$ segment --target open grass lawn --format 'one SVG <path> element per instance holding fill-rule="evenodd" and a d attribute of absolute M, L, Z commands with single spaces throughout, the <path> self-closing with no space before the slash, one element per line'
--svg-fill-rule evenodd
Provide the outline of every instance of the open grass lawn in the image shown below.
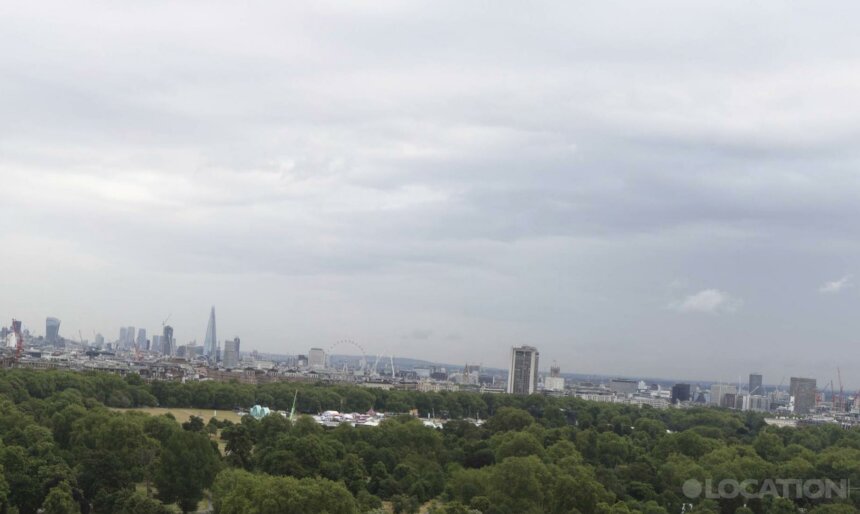
<path fill-rule="evenodd" d="M 204 423 L 208 423 L 209 419 L 213 417 L 220 420 L 226 419 L 235 423 L 240 423 L 240 417 L 234 412 L 229 410 L 217 411 L 205 409 L 181 408 L 146 407 L 148 408 L 132 408 L 126 409 L 118 408 L 112 409 L 119 411 L 132 411 L 145 412 L 152 415 L 162 415 L 170 413 L 176 418 L 177 422 L 182 423 L 188 421 L 193 416 L 197 416 L 203 419 Z"/>
<path fill-rule="evenodd" d="M 189 420 L 193 415 L 202 418 L 206 424 L 213 416 L 220 420 L 228 420 L 234 423 L 240 423 L 241 417 L 234 412 L 229 410 L 221 411 L 216 411 L 204 409 L 147 407 L 149 408 L 112 408 L 111 410 L 126 412 L 131 411 L 143 412 L 155 416 L 171 413 L 176 419 L 177 423 L 183 423 Z M 225 452 L 226 443 L 220 439 L 220 429 L 217 433 L 211 436 L 212 440 L 216 441 L 223 456 Z"/>

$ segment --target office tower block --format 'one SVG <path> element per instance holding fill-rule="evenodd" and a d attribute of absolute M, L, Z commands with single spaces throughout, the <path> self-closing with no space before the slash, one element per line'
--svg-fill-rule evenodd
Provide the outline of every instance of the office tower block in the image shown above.
<path fill-rule="evenodd" d="M 511 347 L 509 372 L 507 390 L 508 394 L 531 394 L 537 391 L 539 354 L 537 348 L 530 346 Z"/>
<path fill-rule="evenodd" d="M 52 343 L 57 343 L 59 340 L 59 334 L 60 320 L 54 317 L 48 317 L 46 320 L 46 338 L 47 342 Z"/>
<path fill-rule="evenodd" d="M 691 397 L 691 388 L 690 384 L 684 383 L 679 383 L 674 385 L 673 386 L 671 392 L 671 399 L 672 403 L 676 404 L 680 402 L 685 402 L 690 401 Z"/>
<path fill-rule="evenodd" d="M 323 349 L 317 348 L 311 348 L 308 355 L 309 365 L 312 369 L 321 369 L 325 368 L 326 364 L 326 353 Z"/>
<path fill-rule="evenodd" d="M 766 394 L 765 393 L 762 382 L 763 378 L 761 374 L 754 373 L 749 375 L 749 394 L 752 395 L 762 396 Z"/>
<path fill-rule="evenodd" d="M 813 412 L 815 407 L 815 400 L 817 385 L 815 379 L 805 378 L 791 377 L 790 382 L 790 388 L 789 392 L 794 401 L 794 412 L 798 414 L 807 414 Z"/>
<path fill-rule="evenodd" d="M 223 366 L 228 369 L 233 369 L 239 367 L 240 355 L 240 338 L 237 337 L 232 340 L 225 341 L 223 355 Z"/>
<path fill-rule="evenodd" d="M 727 394 L 733 395 L 733 399 L 737 394 L 737 388 L 735 385 L 727 384 L 712 384 L 710 391 L 710 404 L 717 406 L 724 406 L 724 399 Z"/>

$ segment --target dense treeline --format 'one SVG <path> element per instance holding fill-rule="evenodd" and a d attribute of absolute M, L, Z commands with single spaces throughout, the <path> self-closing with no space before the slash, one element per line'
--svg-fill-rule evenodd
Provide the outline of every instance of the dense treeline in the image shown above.
<path fill-rule="evenodd" d="M 396 392 L 349 387 L 285 384 L 254 386 L 214 383 L 145 383 L 136 376 L 11 370 L 0 373 L 0 512 L 162 513 L 205 508 L 208 491 L 215 513 L 382 512 L 383 501 L 396 512 L 416 512 L 422 504 L 438 514 L 601 513 L 676 513 L 685 508 L 704 513 L 855 513 L 860 496 L 843 499 L 727 498 L 717 500 L 685 497 L 682 487 L 688 479 L 712 479 L 825 478 L 860 483 L 860 431 L 829 426 L 792 429 L 766 427 L 761 416 L 713 409 L 664 410 L 532 396 Z M 224 409 L 258 403 L 289 410 L 298 387 L 300 411 L 376 409 L 401 413 L 413 409 L 451 417 L 480 415 L 487 422 L 480 426 L 454 419 L 441 430 L 430 429 L 408 415 L 393 417 L 375 428 L 323 428 L 306 416 L 291 422 L 278 414 L 257 421 L 246 415 L 240 424 L 195 418 L 181 424 L 170 417 L 112 410 L 107 408 L 156 405 Z"/>

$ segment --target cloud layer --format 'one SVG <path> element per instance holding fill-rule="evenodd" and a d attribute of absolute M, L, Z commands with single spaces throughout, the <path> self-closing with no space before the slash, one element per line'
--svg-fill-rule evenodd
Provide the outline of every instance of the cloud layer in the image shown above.
<path fill-rule="evenodd" d="M 215 303 L 222 335 L 241 335 L 244 348 L 295 353 L 343 339 L 357 340 L 372 354 L 390 348 L 399 355 L 504 366 L 509 345 L 531 343 L 569 372 L 714 378 L 748 373 L 829 377 L 836 363 L 806 357 L 775 363 L 772 350 L 799 356 L 814 340 L 852 358 L 857 323 L 844 294 L 827 303 L 814 289 L 828 269 L 856 269 L 860 186 L 856 137 L 860 127 L 860 38 L 852 22 L 860 7 L 846 1 L 837 8 L 740 3 L 576 4 L 557 3 L 476 5 L 453 2 L 383 3 L 173 2 L 84 7 L 65 2 L 0 6 L 0 172 L 5 193 L 0 206 L 0 317 L 18 316 L 39 333 L 47 315 L 60 317 L 64 335 L 100 331 L 110 338 L 125 324 L 156 329 L 169 312 L 180 342 L 203 338 L 209 307 Z M 666 297 L 664 284 L 682 276 L 689 288 Z M 733 316 L 694 316 L 709 311 Z"/>

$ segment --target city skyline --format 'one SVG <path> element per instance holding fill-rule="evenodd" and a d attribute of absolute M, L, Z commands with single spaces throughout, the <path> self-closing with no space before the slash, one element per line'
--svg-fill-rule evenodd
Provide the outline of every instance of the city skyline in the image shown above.
<path fill-rule="evenodd" d="M 67 338 L 98 331 L 113 339 L 121 326 L 146 327 L 152 337 L 169 313 L 179 342 L 205 339 L 206 313 L 217 304 L 220 337 L 240 335 L 243 347 L 272 352 L 320 346 L 350 337 L 374 351 L 504 366 L 509 346 L 534 345 L 565 369 L 608 374 L 725 379 L 758 371 L 765 375 L 830 378 L 842 364 L 845 384 L 860 385 L 857 307 L 860 260 L 856 132 L 860 123 L 856 70 L 860 54 L 852 21 L 860 6 L 845 3 L 838 9 L 743 3 L 628 5 L 620 17 L 617 5 L 550 2 L 489 8 L 461 4 L 193 4 L 119 5 L 100 15 L 60 2 L 9 5 L 0 21 L 1 68 L 0 176 L 8 187 L 0 205 L 0 315 L 43 330 L 46 317 L 56 315 Z"/>
<path fill-rule="evenodd" d="M 831 381 L 838 385 L 837 380 L 841 380 L 836 370 L 833 374 L 814 378 L 802 378 L 782 373 L 779 381 L 773 380 L 769 381 L 761 373 L 756 371 L 738 373 L 736 380 L 728 379 L 724 376 L 680 376 L 644 374 L 634 370 L 624 373 L 609 373 L 598 370 L 566 369 L 561 374 L 584 376 L 592 376 L 623 381 L 634 378 L 638 380 L 655 380 L 659 381 L 701 383 L 732 388 L 736 392 L 748 393 L 761 387 L 767 391 L 773 388 L 790 389 L 794 387 L 788 381 L 802 381 L 811 380 L 813 385 L 818 378 L 825 384 Z M 316 347 L 304 348 L 300 347 L 270 351 L 252 347 L 244 351 L 260 351 L 287 356 L 312 355 L 316 351 L 321 355 L 310 368 L 320 368 L 322 362 L 327 361 L 329 355 L 326 349 Z M 507 348 L 503 364 L 497 365 L 482 360 L 476 362 L 481 366 L 492 369 L 509 371 L 514 364 L 514 356 L 518 350 L 526 350 L 539 355 L 539 349 L 529 345 L 521 345 Z M 538 375 L 547 377 L 558 376 L 560 367 L 554 359 L 551 364 L 544 364 L 543 368 L 538 365 L 532 379 L 536 381 Z M 403 355 L 397 354 L 398 358 L 402 357 L 451 366 L 459 366 L 450 358 L 441 360 L 424 357 L 420 354 L 412 355 Z M 135 327 L 120 326 L 120 337 L 115 340 L 118 344 L 130 344 L 129 339 L 122 338 Z M 196 338 L 185 340 L 178 340 L 174 337 L 172 352 L 176 351 L 178 347 L 190 344 L 198 344 Z M 222 342 L 234 349 L 239 347 L 239 336 L 217 341 L 216 348 Z M 860 391 L 860 384 L 847 380 L 843 382 L 846 392 L 855 388 Z M 214 321 L 214 307 L 212 305 L 206 330 L 208 335 Z M 368 351 L 366 355 L 351 354 L 347 352 L 333 354 L 369 358 L 377 351 Z M 240 352 L 236 351 L 229 359 L 234 366 Z M 140 333 L 146 334 L 145 327 L 137 330 L 139 345 Z M 748 382 L 744 384 L 744 373 L 748 373 Z M 165 326 L 172 334 L 174 329 L 171 325 Z M 507 382 L 506 388 L 510 394 L 511 383 Z M 23 330 L 29 331 L 30 327 L 23 323 Z M 387 348 L 379 355 L 385 355 L 391 349 Z M 49 321 L 60 321 L 55 318 L 47 317 Z M 205 356 L 205 340 L 202 352 Z M 37 337 L 42 334 L 30 332 Z M 102 335 L 97 330 L 94 335 Z M 58 337 L 65 337 L 61 333 Z M 337 341 L 331 345 L 337 345 Z M 534 362 L 538 362 L 537 356 Z"/>

